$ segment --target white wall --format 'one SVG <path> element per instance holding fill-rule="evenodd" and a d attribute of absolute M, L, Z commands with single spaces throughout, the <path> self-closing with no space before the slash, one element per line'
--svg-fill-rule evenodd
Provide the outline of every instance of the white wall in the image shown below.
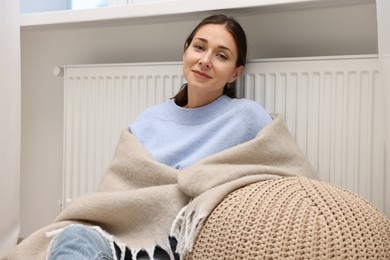
<path fill-rule="evenodd" d="M 16 244 L 19 233 L 19 185 L 20 163 L 20 58 L 20 51 L 19 14 L 19 5 L 17 1 L 11 0 L 0 1 L 0 34 L 2 38 L 0 42 L 0 77 L 1 81 L 0 86 L 0 120 L 1 124 L 0 131 L 0 212 L 1 216 L 0 227 L 0 258 Z"/>
<path fill-rule="evenodd" d="M 390 23 L 390 1 L 386 0 L 377 0 L 378 32 L 378 43 L 380 67 L 382 89 L 383 91 L 383 106 L 385 118 L 385 138 L 387 151 L 389 151 L 390 143 L 390 102 L 389 104 L 390 96 L 390 31 L 389 27 Z M 390 173 L 388 172 L 386 176 L 387 177 L 385 187 L 390 187 Z M 390 205 L 386 205 L 385 213 L 388 215 L 390 214 Z M 390 163 L 390 153 L 387 153 L 386 161 L 389 166 Z M 390 190 L 386 189 L 387 194 L 390 194 Z"/>
<path fill-rule="evenodd" d="M 24 28 L 21 33 L 22 67 L 22 150 L 21 179 L 22 191 L 21 195 L 22 237 L 52 221 L 61 209 L 56 204 L 61 197 L 62 173 L 62 131 L 63 109 L 62 78 L 54 77 L 51 72 L 54 66 L 66 64 L 156 61 L 174 61 L 181 60 L 184 40 L 194 25 L 209 13 L 197 13 L 172 18 L 157 17 L 147 20 L 132 19 L 108 22 L 100 22 L 70 25 L 46 26 L 35 28 Z M 249 43 L 249 58 L 266 58 L 352 54 L 377 54 L 376 13 L 375 4 L 330 7 L 317 9 L 292 9 L 287 11 L 273 12 L 250 10 L 241 10 L 226 12 L 235 15 L 247 31 Z"/>

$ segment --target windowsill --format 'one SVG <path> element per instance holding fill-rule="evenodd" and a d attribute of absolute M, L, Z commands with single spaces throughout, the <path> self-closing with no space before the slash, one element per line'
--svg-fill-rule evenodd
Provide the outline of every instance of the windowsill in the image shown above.
<path fill-rule="evenodd" d="M 60 25 L 89 22 L 121 20 L 126 19 L 136 19 L 147 20 L 153 17 L 163 16 L 167 17 L 172 16 L 187 16 L 193 13 L 212 11 L 219 10 L 219 11 L 232 9 L 237 10 L 239 9 L 253 12 L 253 8 L 258 9 L 263 9 L 267 11 L 278 10 L 285 10 L 294 7 L 312 7 L 362 3 L 371 3 L 373 0 L 243 0 L 239 1 L 235 0 L 164 0 L 159 2 L 155 2 L 105 7 L 92 9 L 72 10 L 24 14 L 20 14 L 20 24 L 21 28 L 32 28 L 51 25 Z"/>

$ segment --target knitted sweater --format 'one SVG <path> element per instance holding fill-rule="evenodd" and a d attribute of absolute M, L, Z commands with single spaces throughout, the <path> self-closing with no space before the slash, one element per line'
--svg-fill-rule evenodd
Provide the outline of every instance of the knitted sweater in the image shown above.
<path fill-rule="evenodd" d="M 170 100 L 166 102 L 147 109 L 139 115 L 136 121 L 130 125 L 129 129 L 133 134 L 149 151 L 158 161 L 167 165 L 178 169 L 182 169 L 208 156 L 253 139 L 260 130 L 272 121 L 270 115 L 265 111 L 263 107 L 254 101 L 246 99 L 233 99 L 224 95 L 211 103 L 205 106 L 197 108 L 182 108 L 175 104 L 174 100 Z"/>

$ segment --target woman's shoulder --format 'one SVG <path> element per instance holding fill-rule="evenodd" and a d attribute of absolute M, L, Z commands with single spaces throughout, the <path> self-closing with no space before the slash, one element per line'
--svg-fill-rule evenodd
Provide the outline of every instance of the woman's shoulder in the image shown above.
<path fill-rule="evenodd" d="M 133 130 L 134 131 L 139 128 L 140 129 L 148 128 L 153 124 L 157 124 L 157 122 L 160 122 L 163 118 L 167 116 L 168 112 L 165 112 L 168 110 L 169 102 L 169 101 L 162 103 L 153 105 L 148 107 L 138 114 L 135 120 L 131 122 L 129 128 Z"/>
<path fill-rule="evenodd" d="M 153 117 L 158 115 L 162 115 L 164 111 L 168 109 L 170 101 L 166 101 L 166 102 L 161 103 L 150 106 L 145 109 L 141 112 L 139 113 L 138 118 L 149 117 Z"/>
<path fill-rule="evenodd" d="M 261 104 L 253 100 L 248 99 L 244 98 L 235 98 L 237 99 L 233 99 L 235 106 L 240 112 L 245 113 L 252 114 L 256 114 L 260 115 L 266 113 L 264 114 L 268 114 L 264 108 Z"/>
<path fill-rule="evenodd" d="M 262 128 L 264 127 L 272 121 L 272 117 L 270 115 L 261 104 L 253 100 L 243 98 L 239 98 L 233 100 L 236 110 L 238 110 L 242 117 L 245 122 L 249 125 L 251 125 L 256 128 L 258 127 Z"/>

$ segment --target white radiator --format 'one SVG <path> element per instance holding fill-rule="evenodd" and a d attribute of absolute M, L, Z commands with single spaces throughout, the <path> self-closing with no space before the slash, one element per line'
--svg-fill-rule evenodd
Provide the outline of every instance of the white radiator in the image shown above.
<path fill-rule="evenodd" d="M 390 217 L 390 199 L 386 194 L 386 174 L 384 140 L 378 66 L 378 58 L 371 56 L 338 56 L 322 58 L 255 60 L 248 62 L 244 76 L 239 81 L 239 95 L 259 102 L 271 113 L 280 113 L 284 115 L 291 133 L 318 172 L 321 179 L 352 190 L 372 202 Z M 175 94 L 183 83 L 181 63 L 167 63 L 110 64 L 102 65 L 78 65 L 65 67 L 64 148 L 64 167 L 63 208 L 81 194 L 93 191 L 98 184 L 113 155 L 120 132 L 145 108 L 167 100 Z"/>
<path fill-rule="evenodd" d="M 149 106 L 168 100 L 179 90 L 183 82 L 181 62 L 175 63 L 149 63 L 127 64 L 79 65 L 69 65 L 64 68 L 64 117 L 63 172 L 63 189 L 62 208 L 66 207 L 75 198 L 82 194 L 94 191 L 113 156 L 121 131 L 129 126 L 130 122 L 134 120 L 139 113 Z"/>

